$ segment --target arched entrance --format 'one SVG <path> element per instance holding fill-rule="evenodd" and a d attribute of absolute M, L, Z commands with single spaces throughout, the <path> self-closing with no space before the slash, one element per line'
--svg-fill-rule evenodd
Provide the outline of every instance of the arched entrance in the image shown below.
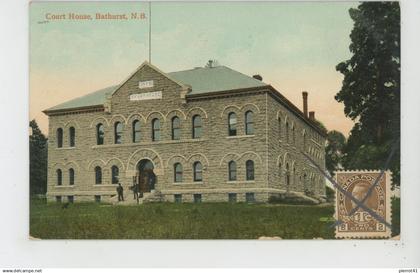
<path fill-rule="evenodd" d="M 142 193 L 146 192 L 150 192 L 150 191 L 155 189 L 155 185 L 157 181 L 156 176 L 153 170 L 154 169 L 154 165 L 153 164 L 150 160 L 146 159 L 141 159 L 138 163 L 136 167 L 137 180 L 139 184 L 139 188 Z"/>

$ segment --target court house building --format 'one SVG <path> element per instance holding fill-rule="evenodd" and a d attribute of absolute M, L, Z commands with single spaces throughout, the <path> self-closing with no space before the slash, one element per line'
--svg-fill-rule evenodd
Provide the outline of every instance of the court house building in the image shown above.
<path fill-rule="evenodd" d="M 169 73 L 165 73 L 145 61 L 135 72 L 119 85 L 106 88 L 55 106 L 44 111 L 49 118 L 48 163 L 48 181 L 47 198 L 51 201 L 75 202 L 80 201 L 115 202 L 118 182 L 123 186 L 126 202 L 132 201 L 133 195 L 129 189 L 136 181 L 142 193 L 142 201 L 197 202 L 267 202 L 271 196 L 275 197 L 286 193 L 303 196 L 321 197 L 325 195 L 325 179 L 302 153 L 306 154 L 321 167 L 325 169 L 325 151 L 326 131 L 318 126 L 313 112 L 308 112 L 307 93 L 303 91 L 303 111 L 300 110 L 270 85 L 263 82 L 260 75 L 248 76 L 224 66 L 207 67 Z"/>

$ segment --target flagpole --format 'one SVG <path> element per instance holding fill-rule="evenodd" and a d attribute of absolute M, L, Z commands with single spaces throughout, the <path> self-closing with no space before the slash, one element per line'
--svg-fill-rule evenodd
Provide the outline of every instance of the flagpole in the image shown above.
<path fill-rule="evenodd" d="M 151 63 L 151 1 L 149 1 L 149 63 Z"/>

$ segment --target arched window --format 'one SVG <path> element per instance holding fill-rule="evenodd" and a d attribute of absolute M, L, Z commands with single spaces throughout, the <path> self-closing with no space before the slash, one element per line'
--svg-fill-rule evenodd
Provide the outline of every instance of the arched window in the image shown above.
<path fill-rule="evenodd" d="M 201 138 L 202 134 L 202 119 L 200 115 L 195 115 L 194 117 L 193 115 L 192 122 L 193 128 L 192 132 L 192 136 L 194 139 Z"/>
<path fill-rule="evenodd" d="M 286 142 L 288 143 L 289 141 L 289 125 L 287 121 L 285 127 Z"/>
<path fill-rule="evenodd" d="M 69 170 L 69 185 L 74 185 L 75 175 L 74 170 L 75 169 L 71 168 Z"/>
<path fill-rule="evenodd" d="M 182 178 L 183 172 L 182 165 L 179 163 L 175 163 L 174 166 L 174 182 L 182 182 Z"/>
<path fill-rule="evenodd" d="M 172 140 L 179 140 L 180 138 L 180 119 L 176 116 L 172 118 Z"/>
<path fill-rule="evenodd" d="M 251 160 L 247 160 L 246 163 L 246 180 L 254 180 L 254 162 Z"/>
<path fill-rule="evenodd" d="M 116 122 L 114 125 L 114 144 L 121 144 L 122 142 L 123 126 L 121 122 Z"/>
<path fill-rule="evenodd" d="M 237 180 L 237 173 L 236 162 L 232 161 L 231 160 L 228 164 L 229 180 L 229 181 L 233 181 Z"/>
<path fill-rule="evenodd" d="M 157 118 L 156 118 L 152 120 L 152 141 L 159 141 L 160 139 L 160 120 Z"/>
<path fill-rule="evenodd" d="M 70 127 L 69 130 L 69 145 L 70 147 L 74 147 L 75 145 L 75 129 L 74 127 Z"/>
<path fill-rule="evenodd" d="M 286 185 L 289 186 L 290 184 L 290 178 L 289 165 L 290 164 L 286 163 Z"/>
<path fill-rule="evenodd" d="M 282 165 L 280 161 L 279 166 L 279 180 L 281 183 L 283 171 L 282 169 Z"/>
<path fill-rule="evenodd" d="M 62 171 L 61 169 L 57 169 L 56 172 L 57 180 L 57 184 L 58 186 L 62 185 Z"/>
<path fill-rule="evenodd" d="M 135 143 L 140 142 L 141 136 L 140 125 L 140 121 L 138 120 L 134 120 L 132 124 L 132 139 L 133 143 Z"/>
<path fill-rule="evenodd" d="M 293 124 L 292 131 L 292 143 L 295 144 L 295 128 Z"/>
<path fill-rule="evenodd" d="M 112 184 L 118 184 L 119 180 L 119 168 L 115 165 L 111 167 L 112 180 Z"/>
<path fill-rule="evenodd" d="M 246 135 L 253 135 L 254 133 L 254 121 L 253 112 L 251 111 L 247 111 L 245 114 L 245 127 Z"/>
<path fill-rule="evenodd" d="M 282 121 L 280 117 L 278 119 L 278 134 L 279 140 L 282 136 Z"/>
<path fill-rule="evenodd" d="M 58 128 L 56 132 L 57 147 L 59 148 L 63 147 L 63 130 L 62 128 Z"/>
<path fill-rule="evenodd" d="M 237 134 L 237 118 L 235 113 L 233 112 L 232 112 L 228 114 L 228 132 L 229 136 L 236 136 Z"/>
<path fill-rule="evenodd" d="M 194 163 L 193 166 L 194 181 L 202 181 L 202 164 L 198 161 Z"/>
<path fill-rule="evenodd" d="M 97 145 L 103 145 L 104 143 L 104 128 L 103 124 L 100 123 L 96 125 L 96 139 Z"/>
<path fill-rule="evenodd" d="M 95 184 L 102 184 L 102 171 L 101 167 L 97 166 L 95 168 Z"/>

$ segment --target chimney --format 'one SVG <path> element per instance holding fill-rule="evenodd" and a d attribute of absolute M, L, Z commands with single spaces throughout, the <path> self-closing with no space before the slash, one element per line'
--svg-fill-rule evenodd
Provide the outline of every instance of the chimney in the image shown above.
<path fill-rule="evenodd" d="M 315 119 L 315 112 L 314 111 L 310 111 L 309 114 L 309 119 L 314 121 Z"/>
<path fill-rule="evenodd" d="M 261 81 L 263 80 L 262 76 L 258 74 L 252 76 L 253 78 L 258 80 Z"/>
<path fill-rule="evenodd" d="M 303 112 L 305 117 L 307 118 L 308 116 L 308 92 L 304 91 L 302 92 L 303 102 Z"/>

